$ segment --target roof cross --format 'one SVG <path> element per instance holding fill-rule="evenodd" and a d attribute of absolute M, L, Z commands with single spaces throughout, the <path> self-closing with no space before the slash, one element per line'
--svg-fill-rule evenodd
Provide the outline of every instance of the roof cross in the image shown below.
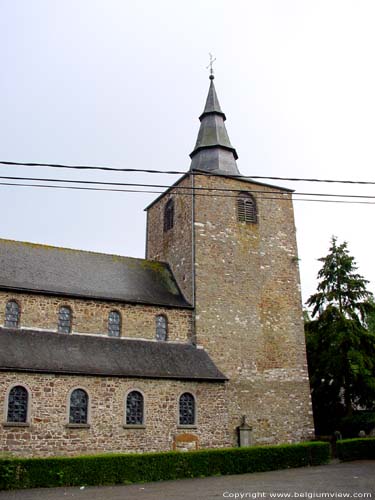
<path fill-rule="evenodd" d="M 210 59 L 209 65 L 205 67 L 207 68 L 206 69 L 210 68 L 210 79 L 213 79 L 214 77 L 213 64 L 216 60 L 216 56 L 215 59 L 211 53 L 209 53 Z"/>

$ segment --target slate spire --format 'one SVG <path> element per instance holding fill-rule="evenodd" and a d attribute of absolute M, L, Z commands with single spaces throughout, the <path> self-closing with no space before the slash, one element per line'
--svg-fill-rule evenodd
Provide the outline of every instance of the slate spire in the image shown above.
<path fill-rule="evenodd" d="M 238 156 L 229 139 L 224 122 L 227 118 L 221 109 L 214 85 L 214 75 L 210 73 L 210 83 L 209 90 L 204 110 L 199 118 L 201 123 L 196 143 L 193 151 L 190 155 L 191 161 L 190 171 L 204 171 L 217 174 L 228 175 L 239 175 L 239 171 L 236 163 Z"/>

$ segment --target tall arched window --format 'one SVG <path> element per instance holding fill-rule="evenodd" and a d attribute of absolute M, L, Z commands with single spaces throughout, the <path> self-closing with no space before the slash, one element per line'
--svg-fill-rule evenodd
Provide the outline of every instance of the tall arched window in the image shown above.
<path fill-rule="evenodd" d="M 174 203 L 173 199 L 170 199 L 166 204 L 164 210 L 164 230 L 165 232 L 173 228 L 174 224 Z"/>
<path fill-rule="evenodd" d="M 110 336 L 119 337 L 121 332 L 121 314 L 117 311 L 112 311 L 109 313 L 108 320 L 108 335 Z"/>
<path fill-rule="evenodd" d="M 144 422 L 144 406 L 143 395 L 138 391 L 132 391 L 128 393 L 126 400 L 126 425 L 142 425 Z"/>
<path fill-rule="evenodd" d="M 88 403 L 89 399 L 86 391 L 80 388 L 73 390 L 70 396 L 69 417 L 69 423 L 74 424 L 88 424 Z"/>
<path fill-rule="evenodd" d="M 7 422 L 12 423 L 26 423 L 28 415 L 28 392 L 26 388 L 19 385 L 12 388 L 9 393 L 8 399 L 7 418 Z"/>
<path fill-rule="evenodd" d="M 185 393 L 181 394 L 179 401 L 179 425 L 195 425 L 196 416 L 195 401 L 194 396 L 190 393 Z"/>
<path fill-rule="evenodd" d="M 239 222 L 253 223 L 257 223 L 257 216 L 256 203 L 254 198 L 250 193 L 243 192 L 238 195 L 237 200 L 237 218 Z"/>
<path fill-rule="evenodd" d="M 71 332 L 72 322 L 72 312 L 69 306 L 61 306 L 59 310 L 58 321 L 58 332 L 63 333 L 69 333 Z"/>
<path fill-rule="evenodd" d="M 18 303 L 14 300 L 9 300 L 6 305 L 5 316 L 4 326 L 8 328 L 17 328 L 19 327 L 20 319 L 20 307 Z"/>
<path fill-rule="evenodd" d="M 166 341 L 167 340 L 168 332 L 168 324 L 167 317 L 164 315 L 157 315 L 155 319 L 156 321 L 156 340 L 162 341 Z"/>

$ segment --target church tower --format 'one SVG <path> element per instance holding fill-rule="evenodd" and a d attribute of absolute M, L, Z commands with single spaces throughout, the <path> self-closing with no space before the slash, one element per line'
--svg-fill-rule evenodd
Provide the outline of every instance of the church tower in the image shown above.
<path fill-rule="evenodd" d="M 291 190 L 254 181 L 240 175 L 236 161 L 238 156 L 229 139 L 225 124 L 226 117 L 221 109 L 211 73 L 209 90 L 196 143 L 192 153 L 190 170 L 147 208 L 147 258 L 168 262 L 186 298 L 194 308 L 193 342 L 206 350 L 219 368 L 229 378 L 226 389 L 231 443 L 236 444 L 236 429 L 244 415 L 252 430 L 254 444 L 297 442 L 312 437 L 314 433 L 306 359 L 297 252 Z"/>

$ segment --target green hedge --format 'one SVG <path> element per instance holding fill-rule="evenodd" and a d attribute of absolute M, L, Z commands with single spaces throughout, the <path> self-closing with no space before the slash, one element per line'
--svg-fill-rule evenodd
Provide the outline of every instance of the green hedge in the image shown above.
<path fill-rule="evenodd" d="M 329 459 L 329 445 L 325 443 L 311 442 L 292 445 L 266 446 L 243 448 L 204 450 L 183 453 L 179 452 L 146 453 L 142 454 L 114 454 L 71 457 L 37 458 L 8 458 L 0 459 L 0 489 L 93 485 L 125 484 L 196 477 L 264 471 L 326 463 Z"/>
<path fill-rule="evenodd" d="M 341 420 L 339 425 L 339 429 L 344 437 L 345 438 L 354 438 L 358 437 L 359 432 L 363 431 L 368 435 L 375 427 L 375 412 L 369 411 L 359 411 L 348 417 L 346 417 Z"/>
<path fill-rule="evenodd" d="M 358 438 L 356 439 L 349 439 L 337 441 L 336 445 L 337 449 L 337 455 L 340 460 L 344 461 L 364 459 L 375 459 L 375 438 L 364 438 L 362 439 Z"/>

